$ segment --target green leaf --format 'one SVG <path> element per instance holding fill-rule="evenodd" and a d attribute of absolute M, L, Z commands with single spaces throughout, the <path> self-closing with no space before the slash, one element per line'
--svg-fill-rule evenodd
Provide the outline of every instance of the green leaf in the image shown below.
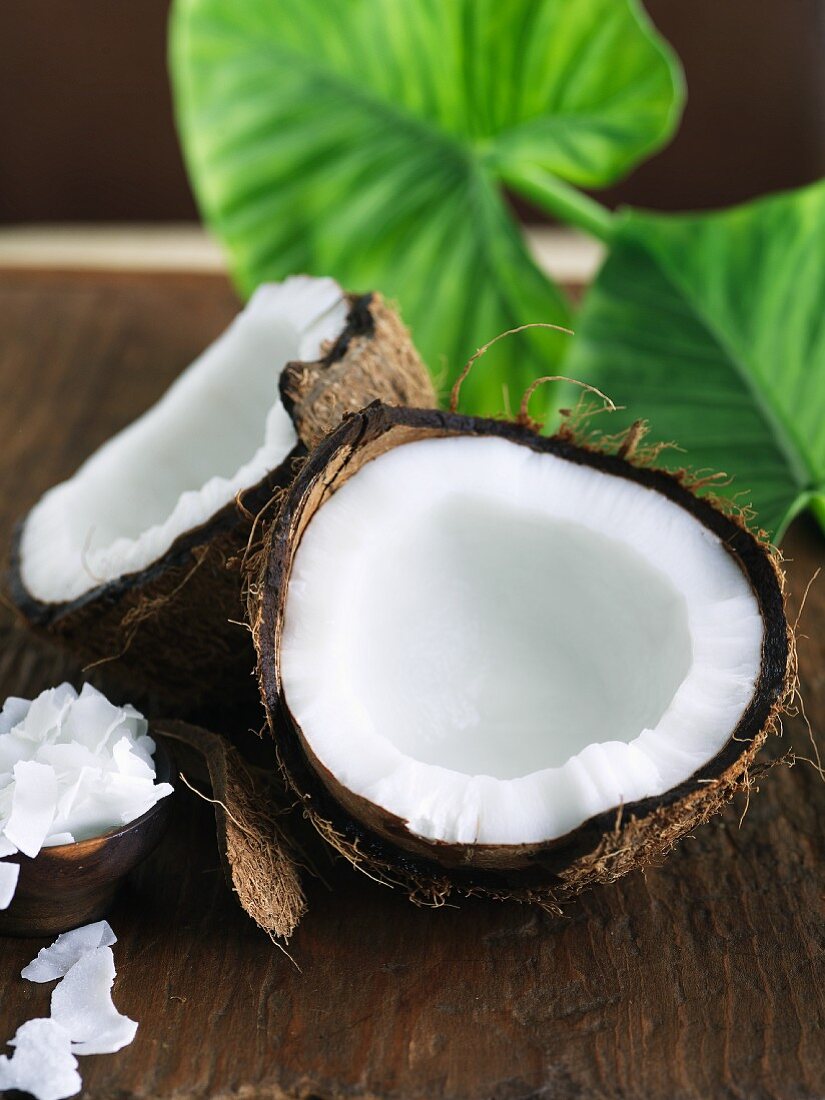
<path fill-rule="evenodd" d="M 399 302 L 416 341 L 437 376 L 451 380 L 477 346 L 504 330 L 533 320 L 565 324 L 569 311 L 563 295 L 533 264 L 502 193 L 502 182 L 604 233 L 610 215 L 570 185 L 605 186 L 669 138 L 676 124 L 681 101 L 679 66 L 633 0 L 178 0 L 172 15 L 170 57 L 180 133 L 195 191 L 207 220 L 226 246 L 236 281 L 245 293 L 261 281 L 300 271 L 334 275 L 350 289 L 379 289 Z M 533 330 L 498 344 L 475 370 L 464 391 L 464 408 L 500 412 L 505 384 L 515 400 L 528 382 L 558 361 L 565 338 Z"/>
<path fill-rule="evenodd" d="M 792 517 L 809 503 L 824 522 L 825 518 L 825 182 L 799 191 L 775 196 L 718 214 L 666 217 L 629 211 L 619 223 L 611 253 L 587 297 L 564 372 L 603 388 L 616 402 L 628 407 L 624 419 L 648 418 L 655 438 L 676 441 L 687 453 L 670 461 L 723 472 L 735 477 L 733 492 L 744 490 L 750 495 L 760 523 L 778 539 Z"/>

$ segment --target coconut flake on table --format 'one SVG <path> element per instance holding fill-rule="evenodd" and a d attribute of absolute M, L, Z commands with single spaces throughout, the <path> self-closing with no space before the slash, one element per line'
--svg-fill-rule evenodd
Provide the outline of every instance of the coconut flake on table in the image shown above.
<path fill-rule="evenodd" d="M 71 1049 L 71 1040 L 67 1031 L 52 1019 L 39 1018 L 24 1022 L 8 1045 L 14 1048 L 13 1056 L 0 1055 L 0 1092 L 15 1089 L 31 1094 L 38 1100 L 59 1100 L 76 1095 L 82 1087 L 82 1080 L 77 1070 L 78 1062 Z"/>
<path fill-rule="evenodd" d="M 36 982 L 59 980 L 52 993 L 50 1018 L 32 1020 L 22 1026 L 9 1044 L 16 1049 L 12 1057 L 0 1056 L 0 1092 L 17 1088 L 31 1094 L 38 1100 L 62 1100 L 79 1092 L 82 1086 L 75 1055 L 112 1053 L 129 1044 L 135 1036 L 138 1024 L 119 1012 L 113 1004 L 111 990 L 116 975 L 112 947 L 117 938 L 107 921 L 99 921 L 62 934 L 23 969 L 21 977 Z"/>
<path fill-rule="evenodd" d="M 21 977 L 32 982 L 41 983 L 62 978 L 81 957 L 102 947 L 110 947 L 118 941 L 108 921 L 102 920 L 72 930 L 62 934 L 48 947 L 41 949 L 36 957 L 21 971 Z"/>
<path fill-rule="evenodd" d="M 72 1050 L 80 1055 L 112 1053 L 131 1043 L 137 1030 L 138 1024 L 119 1012 L 113 1004 L 111 991 L 116 973 L 111 946 L 102 946 L 84 952 L 68 970 L 53 992 L 51 1000 L 51 1017 L 71 1035 Z"/>
<path fill-rule="evenodd" d="M 169 783 L 155 783 L 154 742 L 147 732 L 148 721 L 132 706 L 118 707 L 88 683 L 78 693 L 68 682 L 43 692 L 32 701 L 10 697 L 0 712 L 0 858 L 20 852 L 32 858 L 43 848 L 87 839 L 136 820 L 173 790 Z M 13 872 L 0 868 L 0 900 L 9 887 Z"/>

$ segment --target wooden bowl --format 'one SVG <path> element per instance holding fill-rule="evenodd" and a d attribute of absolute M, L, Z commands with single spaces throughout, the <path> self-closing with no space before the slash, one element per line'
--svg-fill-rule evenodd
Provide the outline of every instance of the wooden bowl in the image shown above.
<path fill-rule="evenodd" d="M 171 814 L 171 796 L 166 796 L 139 818 L 96 837 L 43 849 L 33 859 L 19 853 L 6 859 L 20 864 L 19 879 L 14 897 L 9 907 L 0 911 L 0 935 L 26 937 L 60 933 L 101 918 L 109 908 L 124 877 L 154 850 L 167 829 Z M 158 741 L 154 758 L 157 781 L 170 782 L 172 770 L 168 755 Z"/>

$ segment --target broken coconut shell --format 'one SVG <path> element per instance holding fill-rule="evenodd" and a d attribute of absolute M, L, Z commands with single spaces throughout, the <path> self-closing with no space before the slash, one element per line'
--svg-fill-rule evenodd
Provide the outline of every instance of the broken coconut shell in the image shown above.
<path fill-rule="evenodd" d="M 377 397 L 389 403 L 430 405 L 434 399 L 429 377 L 395 311 L 377 294 L 343 296 L 332 281 L 298 279 L 257 292 L 305 294 L 333 288 L 345 324 L 322 344 L 323 355 L 315 361 L 272 362 L 272 400 L 278 393 L 298 436 L 287 456 L 194 528 L 182 531 L 166 549 L 142 568 L 94 583 L 72 598 L 39 598 L 27 584 L 25 554 L 27 526 L 43 501 L 18 525 L 12 549 L 9 592 L 24 621 L 78 653 L 88 668 L 99 666 L 104 680 L 131 694 L 155 713 L 165 707 L 189 715 L 208 704 L 233 705 L 247 696 L 254 702 L 254 688 L 250 674 L 255 658 L 245 630 L 237 621 L 242 618 L 240 561 L 254 543 L 262 517 L 270 510 L 308 452 L 343 416 Z M 228 418 L 232 409 L 215 408 L 215 398 L 206 393 L 212 416 Z M 167 471 L 158 459 L 152 476 L 162 483 Z M 282 308 L 288 322 L 291 302 Z M 146 453 L 147 467 L 156 456 Z"/>
<path fill-rule="evenodd" d="M 246 760 L 237 749 L 219 734 L 178 720 L 160 719 L 152 727 L 161 737 L 169 739 L 185 785 L 214 806 L 218 848 L 226 880 L 244 910 L 270 938 L 288 940 L 306 911 L 306 903 L 299 872 L 301 857 L 283 824 L 290 807 L 284 788 L 277 777 Z M 207 796 L 199 787 L 207 782 L 212 796 Z"/>
<path fill-rule="evenodd" d="M 751 532 L 737 510 L 696 494 L 697 481 L 686 472 L 670 472 L 651 466 L 653 453 L 637 451 L 638 427 L 609 444 L 588 443 L 567 427 L 552 437 L 541 437 L 531 426 L 422 409 L 392 408 L 377 402 L 348 419 L 313 451 L 285 496 L 248 588 L 248 613 L 257 650 L 260 687 L 284 776 L 302 801 L 305 814 L 328 844 L 369 875 L 405 889 L 418 903 L 441 904 L 453 891 L 536 902 L 552 910 L 591 884 L 614 879 L 665 854 L 682 837 L 719 810 L 758 773 L 757 754 L 777 724 L 795 683 L 794 641 L 784 613 L 783 578 L 777 555 L 764 540 Z M 680 759 L 681 779 L 643 797 L 601 792 L 600 809 L 549 837 L 533 836 L 525 843 L 491 843 L 474 836 L 480 825 L 449 825 L 460 839 L 444 840 L 448 828 L 423 814 L 417 823 L 379 801 L 385 777 L 377 773 L 357 791 L 319 757 L 319 705 L 330 673 L 320 670 L 313 685 L 311 663 L 323 636 L 313 618 L 299 618 L 311 568 L 326 560 L 307 533 L 340 491 L 371 469 L 374 484 L 381 461 L 406 449 L 405 463 L 413 463 L 413 448 L 429 441 L 490 440 L 526 469 L 552 467 L 555 477 L 580 479 L 571 498 L 574 509 L 582 477 L 605 489 L 609 508 L 629 493 L 628 515 L 636 505 L 660 509 L 662 524 L 689 533 L 701 555 L 706 549 L 760 626 L 761 636 L 748 635 L 755 663 L 745 698 L 721 741 L 708 757 L 691 766 Z M 348 740 L 343 706 L 324 746 L 353 774 L 380 766 Z M 351 490 L 339 500 L 335 570 L 346 570 L 345 543 L 350 527 L 374 518 Z M 421 517 L 404 530 L 412 546 L 400 557 L 394 584 L 401 588 L 418 552 Z M 309 703 L 299 700 L 308 717 L 302 726 L 292 707 L 297 657 L 304 661 Z M 353 596 L 342 636 L 365 615 L 371 577 Z M 477 446 L 464 484 L 482 493 L 486 469 Z M 430 460 L 430 475 L 451 487 L 447 450 Z M 401 716 L 416 700 L 413 692 L 390 700 L 389 712 Z M 302 546 L 309 544 L 298 590 L 293 598 L 290 584 Z M 404 484 L 391 494 L 387 478 L 382 503 L 413 494 Z M 293 669 L 285 684 L 285 619 L 287 623 Z M 505 732 L 503 758 L 518 744 L 518 731 Z M 334 632 L 335 607 L 326 603 L 325 632 Z M 441 781 L 438 766 L 422 774 L 433 777 L 421 800 Z M 492 822 L 487 832 L 507 832 L 509 821 Z M 657 584 L 655 568 L 645 575 L 644 589 Z M 411 626 L 409 620 L 396 623 L 402 640 Z M 463 551 L 485 542 L 481 535 L 463 545 Z M 440 615 L 439 607 L 428 604 L 423 614 Z M 368 711 L 368 701 L 360 698 L 353 706 Z M 513 484 L 501 499 L 519 496 Z M 465 751 L 476 752 L 472 731 Z M 536 815 L 554 809 L 537 803 Z M 348 646 L 359 646 L 354 628 Z M 381 653 L 380 638 L 369 658 Z M 378 729 L 374 747 L 388 730 Z M 447 510 L 433 527 L 443 527 Z M 564 730 L 557 747 L 564 752 Z M 424 724 L 417 734 L 426 741 Z"/>

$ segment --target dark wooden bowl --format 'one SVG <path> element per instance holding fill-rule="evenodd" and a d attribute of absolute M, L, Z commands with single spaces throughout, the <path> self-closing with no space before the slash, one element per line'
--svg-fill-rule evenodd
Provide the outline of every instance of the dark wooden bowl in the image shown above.
<path fill-rule="evenodd" d="M 154 850 L 167 828 L 171 814 L 171 796 L 166 796 L 139 818 L 94 838 L 42 849 L 34 859 L 18 854 L 6 859 L 21 864 L 16 892 L 9 908 L 0 911 L 0 935 L 26 937 L 60 933 L 101 918 L 109 908 L 119 886 L 127 874 Z M 172 769 L 169 757 L 158 741 L 154 759 L 158 781 L 171 782 Z"/>

